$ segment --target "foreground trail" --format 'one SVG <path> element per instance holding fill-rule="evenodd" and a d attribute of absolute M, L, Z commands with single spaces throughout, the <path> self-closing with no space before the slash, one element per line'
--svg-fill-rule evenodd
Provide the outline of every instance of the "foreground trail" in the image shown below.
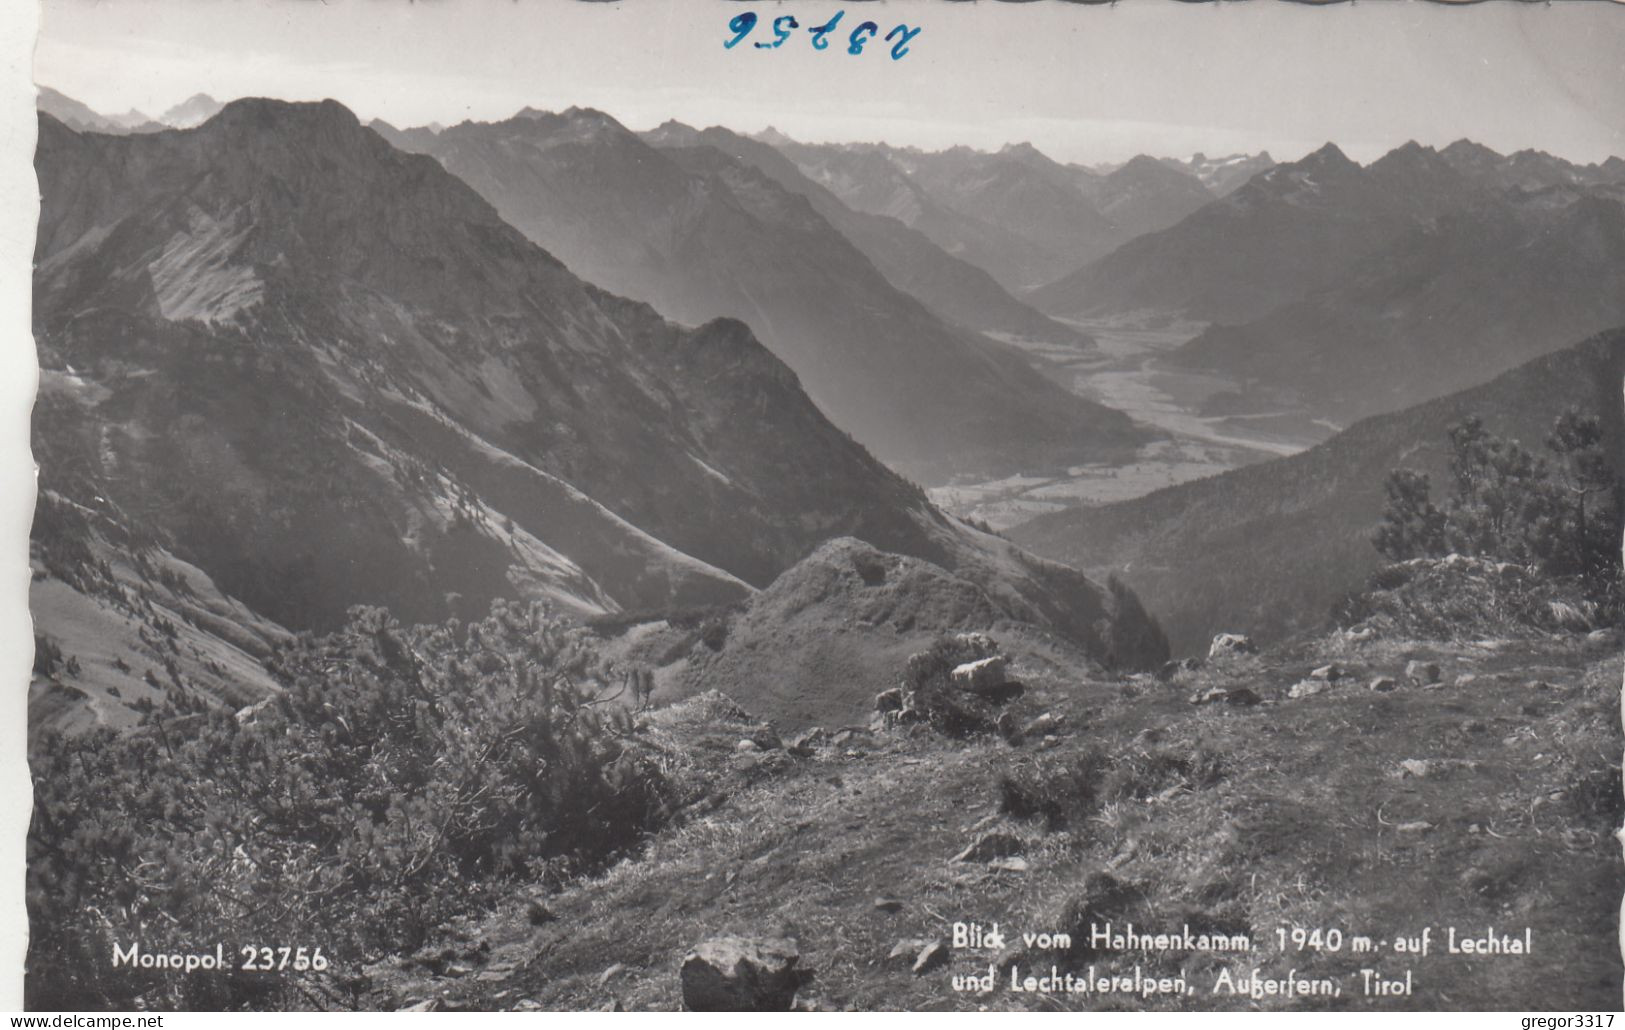
<path fill-rule="evenodd" d="M 1019 722 L 1050 714 L 1018 747 L 992 737 L 953 742 L 924 731 L 838 734 L 802 756 L 740 744 L 742 717 L 702 697 L 660 715 L 715 777 L 715 787 L 682 827 L 659 836 L 642 856 L 550 897 L 522 895 L 418 954 L 372 966 L 364 998 L 377 1008 L 676 1009 L 683 1003 L 677 968 L 693 944 L 719 934 L 794 938 L 813 977 L 796 1004 L 828 1009 L 1125 1008 L 1613 1008 L 1622 969 L 1613 941 L 1616 904 L 1625 884 L 1613 831 L 1620 821 L 1618 638 L 1600 634 L 1443 644 L 1328 637 L 1281 651 L 1201 662 L 1117 681 L 1077 681 L 1017 667 L 1029 690 L 1016 705 Z M 1069 972 L 1109 991 L 1012 990 L 1012 971 L 1057 987 Z M 1529 954 L 1449 952 L 1451 928 L 1457 942 L 1533 943 Z M 985 948 L 952 947 L 955 922 L 1001 931 Z M 949 946 L 942 964 L 914 974 L 917 954 L 938 939 Z M 993 991 L 956 990 L 954 976 L 989 974 Z M 1397 950 L 1427 937 L 1427 955 Z M 1025 932 L 1071 937 L 1029 942 Z M 954 859 L 980 841 L 974 860 Z"/>

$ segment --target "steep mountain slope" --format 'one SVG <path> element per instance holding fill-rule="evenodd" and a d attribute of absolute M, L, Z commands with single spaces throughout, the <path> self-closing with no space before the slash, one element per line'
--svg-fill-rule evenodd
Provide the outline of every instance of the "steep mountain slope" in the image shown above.
<path fill-rule="evenodd" d="M 857 247 L 894 286 L 919 300 L 940 316 L 980 332 L 1076 346 L 1085 340 L 1080 333 L 1048 318 L 1010 295 L 982 269 L 951 255 L 920 232 L 891 217 L 855 210 L 806 175 L 787 157 L 768 143 L 715 126 L 701 131 L 671 120 L 642 136 L 659 149 L 709 145 L 760 171 L 785 189 L 806 198 L 814 210 Z"/>
<path fill-rule="evenodd" d="M 1556 415 L 1572 404 L 1602 417 L 1616 456 L 1625 452 L 1619 393 L 1625 369 L 1625 331 L 1616 329 L 1512 370 L 1486 384 L 1395 413 L 1364 420 L 1307 452 L 1162 490 L 1128 502 L 1044 515 L 1011 531 L 1012 538 L 1035 552 L 1085 569 L 1116 568 L 1166 628 L 1175 653 L 1200 652 L 1219 631 L 1249 632 L 1267 640 L 1321 625 L 1332 605 L 1360 586 L 1381 559 L 1369 540 L 1385 504 L 1383 484 L 1392 468 L 1409 467 L 1429 473 L 1440 491 L 1447 480 L 1447 427 L 1469 414 L 1480 415 L 1489 430 L 1539 449 Z"/>
<path fill-rule="evenodd" d="M 808 144 L 781 142 L 776 147 L 792 159 L 806 176 L 829 190 L 854 210 L 893 217 L 922 233 L 946 252 L 983 269 L 1007 289 L 1017 290 L 1042 277 L 1055 258 L 1043 248 L 1010 228 L 968 215 L 933 196 L 891 159 L 891 148 L 874 145 Z"/>
<path fill-rule="evenodd" d="M 935 200 L 970 218 L 1013 232 L 1036 248 L 1036 257 L 1015 267 L 988 270 L 1012 288 L 1037 286 L 1108 251 L 1121 241 L 1115 223 L 1094 206 L 1085 190 L 1094 183 L 1092 173 L 1059 165 L 1028 145 L 1018 145 L 991 154 L 960 146 L 936 153 L 895 147 L 887 152 L 890 159 Z"/>
<path fill-rule="evenodd" d="M 744 320 L 794 370 L 819 408 L 893 467 L 932 482 L 966 470 L 1008 474 L 1024 467 L 1120 454 L 1144 435 L 1121 414 L 1080 399 L 1037 373 L 1016 350 L 946 323 L 894 286 L 804 198 L 712 147 L 659 151 L 600 112 L 572 109 L 561 114 L 526 112 L 504 123 L 458 125 L 435 135 L 417 130 L 395 135 L 401 147 L 424 150 L 487 197 L 507 220 L 592 282 L 647 301 L 669 316 L 692 324 L 723 315 Z"/>
<path fill-rule="evenodd" d="M 1320 414 L 1344 421 L 1390 410 L 1476 384 L 1529 359 L 1625 321 L 1625 194 L 1584 193 L 1567 186 L 1513 194 L 1507 202 L 1483 202 L 1414 229 L 1352 270 L 1335 286 L 1243 326 L 1214 326 L 1172 356 L 1180 364 L 1221 370 L 1264 388 L 1272 404 L 1291 395 Z"/>
<path fill-rule="evenodd" d="M 1119 243 L 1170 227 L 1216 198 L 1204 182 L 1188 171 L 1141 154 L 1102 178 L 1093 194 L 1095 206 L 1115 227 L 1115 239 Z"/>
<path fill-rule="evenodd" d="M 1218 202 L 1209 204 L 1170 228 L 1131 241 L 1109 255 L 1032 293 L 1030 300 L 1041 309 L 1057 316 L 1159 309 L 1206 321 L 1237 322 L 1259 318 L 1274 308 L 1332 284 L 1351 267 L 1423 221 L 1471 201 L 1479 191 L 1434 151 L 1409 143 L 1363 169 L 1330 143 L 1296 163 L 1276 165 Z"/>
<path fill-rule="evenodd" d="M 579 280 L 433 160 L 396 151 L 339 105 L 236 101 L 198 129 L 122 137 L 78 134 L 43 116 L 36 165 L 44 196 L 36 250 L 35 331 L 46 384 L 33 435 L 42 488 L 63 502 L 42 507 L 34 533 L 43 591 L 60 583 L 146 613 L 167 595 L 97 565 L 111 547 L 152 566 L 197 569 L 222 641 L 334 626 L 352 604 L 386 605 L 404 622 L 479 616 L 496 596 L 543 598 L 578 614 L 701 606 L 740 600 L 830 537 L 848 535 L 950 567 L 1008 602 L 1042 610 L 1081 639 L 1102 608 L 1063 609 L 1103 594 L 1079 574 L 1021 555 L 1032 582 L 999 581 L 998 548 L 949 520 L 822 416 L 787 369 L 738 322 L 720 319 L 689 330 Z M 70 556 L 53 573 L 45 542 L 65 539 Z M 45 620 L 39 631 L 64 640 L 73 628 Z"/>

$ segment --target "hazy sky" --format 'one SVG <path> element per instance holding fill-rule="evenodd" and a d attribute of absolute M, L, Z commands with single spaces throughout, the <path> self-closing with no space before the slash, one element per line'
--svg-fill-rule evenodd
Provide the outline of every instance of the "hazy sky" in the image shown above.
<path fill-rule="evenodd" d="M 158 112 L 194 93 L 339 99 L 360 114 L 406 125 L 504 117 L 520 107 L 597 106 L 637 129 L 668 119 L 754 131 L 772 125 L 802 139 L 874 139 L 932 147 L 963 143 L 986 148 L 1024 139 L 1063 160 L 1116 161 L 1138 152 L 1178 155 L 1269 149 L 1278 158 L 1291 159 L 1329 139 L 1363 161 L 1411 138 L 1439 146 L 1465 135 L 1505 151 L 1533 146 L 1586 162 L 1625 151 L 1625 3 L 1444 5 L 1384 0 L 1317 8 L 1271 0 L 1190 5 L 1164 0 L 1127 0 L 1112 6 L 899 0 L 846 4 L 813 0 L 748 5 L 763 21 L 743 46 L 726 51 L 727 21 L 748 6 L 723 0 L 623 0 L 616 4 L 557 0 L 116 0 L 46 0 L 37 58 L 37 79 L 102 110 Z M 899 21 L 924 28 L 903 60 L 893 61 L 876 44 L 854 57 L 840 43 L 816 52 L 802 30 L 778 50 L 754 50 L 771 18 L 792 12 L 807 27 L 844 9 L 842 35 L 865 16 L 880 23 L 883 34 Z"/>

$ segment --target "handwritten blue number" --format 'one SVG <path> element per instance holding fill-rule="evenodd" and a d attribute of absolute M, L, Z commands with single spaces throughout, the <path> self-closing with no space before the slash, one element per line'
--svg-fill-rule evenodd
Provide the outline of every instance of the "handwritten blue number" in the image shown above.
<path fill-rule="evenodd" d="M 850 35 L 848 53 L 852 55 L 857 55 L 861 54 L 864 44 L 871 38 L 878 33 L 878 25 L 871 21 L 865 21 L 857 26 Z"/>
<path fill-rule="evenodd" d="M 904 24 L 899 24 L 891 32 L 886 35 L 885 40 L 889 41 L 901 33 L 901 37 L 893 47 L 890 55 L 893 60 L 898 60 L 909 52 L 908 47 L 909 42 L 923 30 L 918 27 L 911 29 Z"/>
<path fill-rule="evenodd" d="M 833 31 L 844 15 L 844 11 L 838 11 L 836 15 L 821 27 L 809 29 L 813 38 L 812 43 L 813 47 L 818 50 L 828 49 L 829 43 L 827 35 Z"/>
<path fill-rule="evenodd" d="M 728 24 L 729 29 L 736 34 L 733 39 L 724 43 L 725 48 L 731 49 L 749 34 L 756 25 L 758 18 L 757 13 L 750 11 L 745 11 L 731 19 Z"/>
<path fill-rule="evenodd" d="M 775 19 L 773 23 L 773 30 L 777 38 L 770 42 L 759 42 L 753 45 L 759 49 L 775 49 L 782 45 L 789 37 L 793 29 L 800 27 L 798 22 L 792 15 L 786 15 Z"/>

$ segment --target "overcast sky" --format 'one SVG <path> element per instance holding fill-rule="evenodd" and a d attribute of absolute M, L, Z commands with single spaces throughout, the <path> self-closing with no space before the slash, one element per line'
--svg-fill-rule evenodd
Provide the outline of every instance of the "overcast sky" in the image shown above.
<path fill-rule="evenodd" d="M 521 107 L 597 106 L 637 129 L 671 119 L 754 132 L 770 125 L 807 140 L 876 139 L 936 148 L 960 142 L 984 148 L 1024 140 L 1065 161 L 1112 161 L 1140 152 L 1179 156 L 1265 149 L 1290 160 L 1330 139 L 1363 161 L 1411 138 L 1437 146 L 1465 136 L 1506 151 L 1532 146 L 1585 162 L 1625 152 L 1625 3 L 1444 5 L 1386 0 L 1319 8 L 1270 0 L 1192 6 L 1165 0 L 1126 0 L 1111 7 L 906 0 L 738 4 L 720 0 L 623 0 L 617 4 L 552 0 L 116 0 L 46 0 L 36 60 L 37 79 L 106 112 L 141 109 L 152 115 L 195 93 L 339 99 L 360 114 L 406 125 L 504 117 Z M 793 12 L 805 27 L 845 8 L 841 35 L 863 18 L 924 28 L 897 62 L 875 45 L 852 57 L 841 43 L 816 52 L 802 30 L 778 50 L 753 49 L 772 17 Z M 724 50 L 728 19 L 746 9 L 759 11 L 763 25 L 739 48 Z"/>

